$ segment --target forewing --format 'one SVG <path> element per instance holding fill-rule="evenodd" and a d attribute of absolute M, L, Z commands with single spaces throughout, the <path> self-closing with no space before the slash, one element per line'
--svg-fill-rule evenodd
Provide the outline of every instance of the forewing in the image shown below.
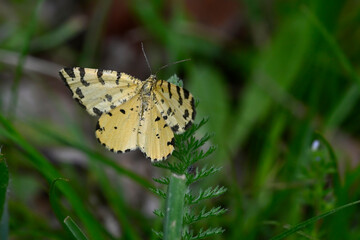
<path fill-rule="evenodd" d="M 153 161 L 158 161 L 165 160 L 173 152 L 174 148 L 174 136 L 173 132 L 163 118 L 155 105 L 154 98 L 153 94 L 150 99 L 144 104 L 144 108 L 142 117 L 140 120 L 138 135 L 138 145 L 141 151 L 149 158 Z"/>
<path fill-rule="evenodd" d="M 174 133 L 179 134 L 184 132 L 191 125 L 195 118 L 196 113 L 194 103 L 194 99 L 190 92 L 180 87 L 163 80 L 158 80 L 155 85 L 154 89 L 154 93 L 156 98 L 156 106 L 160 112 L 161 116 L 165 119 L 166 123 L 170 126 Z"/>
<path fill-rule="evenodd" d="M 83 105 L 90 114 L 99 116 L 103 113 L 109 112 L 113 109 L 132 98 L 134 96 L 139 93 L 142 85 L 141 81 L 127 74 L 109 70 L 94 69 L 86 68 L 77 67 L 73 68 L 62 68 L 59 73 L 67 86 L 71 91 L 74 97 L 79 103 Z"/>
<path fill-rule="evenodd" d="M 114 109 L 107 113 L 101 115 L 98 121 L 96 129 L 96 136 L 99 142 L 111 151 L 120 153 L 121 152 L 126 152 L 137 148 L 137 136 L 140 118 L 139 115 L 141 103 L 140 94 L 132 98 L 124 103 L 120 106 Z"/>

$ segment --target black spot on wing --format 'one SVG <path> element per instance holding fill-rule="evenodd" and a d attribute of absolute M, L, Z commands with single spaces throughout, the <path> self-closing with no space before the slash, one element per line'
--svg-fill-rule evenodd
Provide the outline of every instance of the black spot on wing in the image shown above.
<path fill-rule="evenodd" d="M 195 108 L 191 109 L 193 110 L 192 115 L 192 120 L 195 120 L 196 112 Z"/>
<path fill-rule="evenodd" d="M 80 76 L 80 81 L 83 85 L 87 87 L 88 86 L 91 84 L 84 79 L 85 73 L 85 72 L 84 68 L 81 67 L 77 70 L 79 70 Z"/>
<path fill-rule="evenodd" d="M 109 103 L 110 101 L 111 103 L 112 97 L 112 96 L 108 94 L 106 94 L 105 97 Z"/>
<path fill-rule="evenodd" d="M 167 120 L 168 118 L 168 116 L 163 116 L 164 120 Z"/>
<path fill-rule="evenodd" d="M 104 85 L 105 83 L 104 79 L 102 78 L 103 74 L 103 70 L 102 69 L 98 69 L 97 74 L 98 79 L 101 84 Z"/>
<path fill-rule="evenodd" d="M 171 154 L 170 152 L 168 155 L 161 158 L 153 158 L 149 157 L 145 152 L 144 154 L 147 160 L 152 160 L 150 161 L 155 162 L 162 161 L 168 158 Z"/>
<path fill-rule="evenodd" d="M 131 150 L 132 149 L 127 149 L 123 152 L 130 152 Z"/>
<path fill-rule="evenodd" d="M 75 78 L 74 68 L 64 68 L 64 70 L 68 75 L 69 77 L 74 78 Z"/>
<path fill-rule="evenodd" d="M 168 126 L 168 124 L 164 124 L 163 128 L 169 127 Z"/>
<path fill-rule="evenodd" d="M 189 111 L 186 109 L 185 109 L 183 117 L 185 120 L 189 117 Z"/>
<path fill-rule="evenodd" d="M 116 106 L 112 104 L 110 106 L 111 110 L 112 109 L 116 108 Z"/>
<path fill-rule="evenodd" d="M 80 99 L 84 98 L 84 96 L 80 88 L 78 87 L 75 92 L 76 92 L 77 96 L 78 95 Z"/>
<path fill-rule="evenodd" d="M 121 77 L 121 73 L 119 72 L 117 72 L 117 75 L 116 84 L 119 85 L 119 81 Z"/>
<path fill-rule="evenodd" d="M 176 89 L 179 99 L 178 101 L 181 106 L 183 104 L 183 100 L 181 94 L 181 88 L 178 86 L 176 86 Z"/>
<path fill-rule="evenodd" d="M 190 103 L 192 108 L 195 109 L 194 99 L 193 96 Z"/>
<path fill-rule="evenodd" d="M 64 82 L 67 88 L 71 91 L 71 92 L 73 96 L 73 93 L 67 81 L 67 80 L 61 71 L 59 73 L 60 77 Z"/>
<path fill-rule="evenodd" d="M 179 129 L 179 125 L 177 124 L 171 127 L 171 128 L 173 132 L 177 132 Z"/>
<path fill-rule="evenodd" d="M 185 89 L 183 89 L 185 99 L 188 99 L 190 94 L 188 93 L 190 92 Z"/>
<path fill-rule="evenodd" d="M 185 130 L 189 129 L 192 124 L 191 120 L 190 122 L 188 122 L 185 126 Z"/>
<path fill-rule="evenodd" d="M 170 115 L 172 112 L 172 110 L 170 106 L 167 111 L 167 115 Z"/>
<path fill-rule="evenodd" d="M 155 120 L 155 122 L 160 120 L 160 117 L 158 115 Z"/>
<path fill-rule="evenodd" d="M 120 109 L 120 112 L 124 114 L 126 113 L 124 109 Z"/>
<path fill-rule="evenodd" d="M 102 112 L 102 110 L 101 112 L 98 108 L 94 107 L 93 106 L 93 111 L 96 115 L 101 116 Z"/>
<path fill-rule="evenodd" d="M 111 118 L 112 114 L 111 112 L 107 112 L 107 113 Z"/>
<path fill-rule="evenodd" d="M 96 130 L 97 131 L 98 129 L 101 133 L 102 130 L 99 124 L 99 122 L 97 122 L 96 127 L 95 131 Z"/>
<path fill-rule="evenodd" d="M 167 142 L 167 146 L 171 145 L 174 146 L 175 142 L 174 138 L 172 138 L 171 141 Z"/>
<path fill-rule="evenodd" d="M 170 100 L 172 98 L 171 85 L 168 81 L 167 83 L 168 85 L 168 90 Z"/>
<path fill-rule="evenodd" d="M 62 72 L 60 70 L 59 72 L 60 78 L 66 83 L 67 83 L 66 79 Z"/>

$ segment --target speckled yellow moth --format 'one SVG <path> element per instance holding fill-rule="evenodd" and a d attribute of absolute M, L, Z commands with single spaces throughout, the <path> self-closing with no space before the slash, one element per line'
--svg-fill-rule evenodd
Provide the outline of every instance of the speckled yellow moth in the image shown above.
<path fill-rule="evenodd" d="M 111 151 L 119 153 L 134 150 L 138 148 L 152 161 L 158 161 L 166 159 L 174 151 L 174 134 L 181 134 L 191 125 L 195 117 L 194 97 L 187 90 L 166 81 L 157 79 L 155 75 L 151 75 L 148 79 L 142 81 L 127 74 L 115 71 L 76 67 L 74 68 L 64 68 L 60 70 L 60 76 L 71 91 L 75 100 L 85 107 L 89 114 L 100 116 L 97 125 L 95 134 L 99 142 Z"/>

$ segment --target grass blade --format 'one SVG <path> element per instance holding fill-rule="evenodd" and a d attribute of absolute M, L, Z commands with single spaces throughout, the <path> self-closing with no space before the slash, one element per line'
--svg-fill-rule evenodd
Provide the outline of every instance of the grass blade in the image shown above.
<path fill-rule="evenodd" d="M 49 162 L 44 156 L 40 153 L 15 130 L 11 123 L 0 114 L 0 134 L 1 135 L 10 140 L 20 147 L 25 153 L 28 157 L 31 162 L 40 173 L 50 182 L 54 181 L 53 180 L 61 177 L 61 175 Z M 85 207 L 83 201 L 73 189 L 68 185 L 59 185 L 59 188 L 72 206 L 74 210 L 83 223 L 90 235 L 95 239 L 102 239 L 104 231 L 99 223 L 89 211 Z"/>
<path fill-rule="evenodd" d="M 271 240 L 278 240 L 283 239 L 288 236 L 298 231 L 303 229 L 309 225 L 316 222 L 317 221 L 335 213 L 344 209 L 360 203 L 360 200 L 353 202 L 339 207 L 322 214 L 309 219 L 299 224 L 298 224 L 292 228 L 270 239 Z"/>
<path fill-rule="evenodd" d="M 86 240 L 88 239 L 83 232 L 73 220 L 70 216 L 68 216 L 64 219 L 64 223 L 73 235 L 77 240 Z"/>

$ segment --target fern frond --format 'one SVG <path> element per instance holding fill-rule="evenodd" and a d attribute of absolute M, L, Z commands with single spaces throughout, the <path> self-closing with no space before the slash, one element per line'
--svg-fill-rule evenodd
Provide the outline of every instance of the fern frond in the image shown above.
<path fill-rule="evenodd" d="M 164 185 L 168 185 L 170 181 L 171 180 L 167 177 L 162 177 L 158 178 L 151 178 L 156 182 Z"/>
<path fill-rule="evenodd" d="M 164 211 L 163 211 L 159 209 L 156 209 L 153 211 L 154 215 L 155 215 L 159 217 L 164 217 L 165 215 Z"/>
<path fill-rule="evenodd" d="M 214 187 L 210 187 L 204 190 L 200 189 L 200 190 L 197 196 L 192 195 L 191 193 L 187 193 L 185 196 L 186 203 L 189 205 L 197 204 L 198 203 L 203 200 L 216 197 L 226 192 L 227 190 L 228 189 L 223 186 L 220 187 L 218 186 Z"/>
<path fill-rule="evenodd" d="M 207 212 L 205 208 L 203 208 L 198 215 L 194 215 L 190 213 L 186 213 L 184 217 L 184 223 L 189 225 L 193 223 L 209 217 L 222 215 L 223 214 L 228 210 L 223 208 L 219 206 L 213 208 L 208 211 Z"/>
<path fill-rule="evenodd" d="M 183 239 L 186 240 L 195 240 L 204 239 L 204 238 L 219 234 L 221 234 L 225 231 L 223 228 L 219 227 L 217 228 L 210 228 L 206 230 L 200 229 L 197 235 L 193 235 L 193 231 L 186 231 L 183 235 Z"/>
<path fill-rule="evenodd" d="M 201 179 L 214 174 L 221 170 L 222 168 L 223 167 L 219 167 L 211 166 L 210 168 L 204 167 L 199 170 L 199 168 L 196 168 L 195 170 L 195 174 L 189 173 L 189 171 L 186 173 L 187 183 L 189 185 L 195 182 L 200 180 Z"/>
<path fill-rule="evenodd" d="M 153 229 L 152 228 L 152 232 L 160 239 L 163 239 L 163 232 L 161 231 L 157 231 Z"/>
<path fill-rule="evenodd" d="M 164 199 L 166 199 L 166 193 L 163 191 L 159 189 L 155 188 L 149 188 L 150 191 Z"/>

